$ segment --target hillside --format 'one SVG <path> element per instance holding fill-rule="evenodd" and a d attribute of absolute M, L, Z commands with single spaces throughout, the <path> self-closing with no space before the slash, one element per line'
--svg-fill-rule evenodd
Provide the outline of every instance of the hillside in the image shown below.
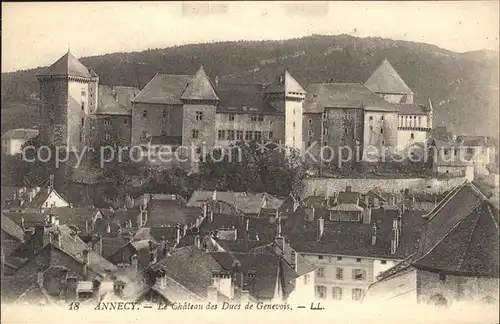
<path fill-rule="evenodd" d="M 428 97 L 433 99 L 435 110 L 435 125 L 445 124 L 454 132 L 496 136 L 498 132 L 499 83 L 498 70 L 498 52 L 477 51 L 460 54 L 445 50 L 433 45 L 378 38 L 358 38 L 346 35 L 330 36 L 313 35 L 304 38 L 281 41 L 245 41 L 190 45 L 128 53 L 116 53 L 80 59 L 82 63 L 96 71 L 102 84 L 138 86 L 142 88 L 155 73 L 194 73 L 202 63 L 211 77 L 219 76 L 220 81 L 235 82 L 270 82 L 281 69 L 286 68 L 305 88 L 309 82 L 364 82 L 384 58 L 388 59 L 415 93 L 417 102 L 427 102 Z M 6 106 L 11 106 L 9 114 L 17 114 L 13 107 L 39 90 L 35 74 L 42 72 L 44 67 L 31 70 L 2 74 L 2 118 Z M 36 122 L 27 117 L 24 108 L 19 110 L 19 121 L 11 115 L 9 119 L 28 127 Z M 12 128 L 2 119 L 2 129 Z"/>

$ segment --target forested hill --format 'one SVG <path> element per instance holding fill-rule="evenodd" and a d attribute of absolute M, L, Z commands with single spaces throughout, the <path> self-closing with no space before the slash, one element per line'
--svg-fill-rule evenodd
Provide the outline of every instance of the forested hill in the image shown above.
<path fill-rule="evenodd" d="M 434 45 L 378 38 L 359 38 L 347 35 L 329 36 L 312 35 L 304 38 L 281 41 L 245 41 L 190 45 L 128 53 L 118 53 L 82 58 L 82 63 L 96 71 L 102 84 L 138 86 L 142 88 L 155 73 L 194 73 L 202 64 L 211 77 L 219 76 L 220 81 L 237 82 L 270 82 L 281 69 L 286 68 L 305 88 L 309 82 L 364 82 L 384 58 L 388 59 L 415 93 L 417 101 L 426 103 L 428 97 L 433 99 L 435 110 L 435 125 L 447 124 L 451 131 L 480 135 L 498 135 L 499 84 L 498 71 L 498 52 L 480 51 L 457 53 L 442 49 Z M 29 118 L 17 119 L 18 111 L 26 116 L 26 109 L 14 109 L 19 102 L 24 102 L 39 90 L 35 74 L 42 72 L 44 67 L 31 70 L 2 74 L 2 108 L 8 107 L 9 113 L 2 109 L 2 115 L 8 114 L 6 123 L 13 121 L 29 128 L 35 122 Z M 2 129 L 13 126 L 2 122 Z"/>

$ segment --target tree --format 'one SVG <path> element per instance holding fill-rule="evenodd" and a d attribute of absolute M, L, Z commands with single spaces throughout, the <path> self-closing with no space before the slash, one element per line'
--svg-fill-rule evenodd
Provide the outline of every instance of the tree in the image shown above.
<path fill-rule="evenodd" d="M 235 191 L 244 191 L 265 192 L 278 196 L 286 196 L 290 194 L 301 195 L 303 188 L 303 180 L 305 176 L 305 167 L 298 152 L 291 150 L 287 152 L 279 145 L 275 143 L 268 143 L 265 148 L 260 144 L 254 141 L 249 143 L 239 142 L 227 149 L 216 151 L 206 155 L 200 164 L 200 171 L 203 187 L 208 190 Z"/>

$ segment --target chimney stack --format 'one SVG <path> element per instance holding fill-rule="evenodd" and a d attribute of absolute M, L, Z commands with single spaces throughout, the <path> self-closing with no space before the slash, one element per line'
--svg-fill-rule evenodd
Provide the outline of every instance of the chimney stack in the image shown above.
<path fill-rule="evenodd" d="M 187 224 L 184 224 L 183 227 L 183 232 L 182 230 L 183 236 L 183 237 L 186 236 L 187 231 L 188 227 Z"/>
<path fill-rule="evenodd" d="M 131 256 L 131 267 L 134 272 L 134 273 L 138 273 L 138 259 L 136 254 L 135 254 Z"/>
<path fill-rule="evenodd" d="M 206 218 L 207 216 L 208 205 L 207 202 L 203 202 L 202 206 L 203 210 L 203 218 Z"/>
<path fill-rule="evenodd" d="M 371 231 L 371 242 L 372 246 L 374 246 L 376 245 L 377 235 L 377 227 L 375 222 L 374 221 Z"/>
<path fill-rule="evenodd" d="M 154 242 L 150 241 L 148 242 L 149 248 L 149 263 L 150 265 L 156 263 L 157 259 L 157 255 L 156 246 Z"/>
<path fill-rule="evenodd" d="M 249 229 L 249 218 L 246 219 L 246 224 L 245 228 L 248 233 Z"/>
<path fill-rule="evenodd" d="M 215 78 L 215 86 L 218 86 L 219 82 L 219 78 L 217 75 Z"/>
<path fill-rule="evenodd" d="M 209 286 L 207 289 L 207 299 L 212 302 L 217 302 L 218 300 L 217 295 L 218 297 L 218 292 L 217 287 L 213 286 Z"/>
<path fill-rule="evenodd" d="M 317 240 L 320 241 L 324 232 L 324 220 L 322 217 L 318 219 L 318 236 Z"/>
<path fill-rule="evenodd" d="M 212 204 L 212 205 L 209 211 L 210 222 L 213 222 L 214 211 L 216 202 L 214 201 Z"/>
<path fill-rule="evenodd" d="M 181 233 L 180 224 L 177 224 L 176 227 L 176 245 L 179 244 L 181 237 Z"/>
<path fill-rule="evenodd" d="M 201 249 L 201 239 L 199 235 L 196 235 L 194 239 L 194 244 L 197 248 Z"/>
<path fill-rule="evenodd" d="M 90 252 L 88 249 L 86 249 L 82 251 L 83 256 L 84 268 L 84 273 L 85 279 L 87 279 L 88 273 L 88 267 L 90 264 L 90 256 L 89 258 Z"/>
<path fill-rule="evenodd" d="M 393 223 L 392 227 L 391 248 L 391 254 L 395 254 L 398 247 L 399 241 L 399 218 L 396 214 L 392 219 Z"/>

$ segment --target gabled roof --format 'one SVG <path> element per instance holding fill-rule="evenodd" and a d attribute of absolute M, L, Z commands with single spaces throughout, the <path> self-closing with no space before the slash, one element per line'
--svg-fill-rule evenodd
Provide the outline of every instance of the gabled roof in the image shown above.
<path fill-rule="evenodd" d="M 219 100 L 219 99 L 202 65 L 196 73 L 194 77 L 189 83 L 189 84 L 182 94 L 180 99 L 201 100 Z"/>
<path fill-rule="evenodd" d="M 38 130 L 34 129 L 24 129 L 21 128 L 17 129 L 13 129 L 6 132 L 2 135 L 2 139 L 21 140 L 25 140 L 25 141 L 31 138 L 38 136 L 39 132 Z"/>
<path fill-rule="evenodd" d="M 152 200 L 148 203 L 147 212 L 148 210 L 146 226 L 151 227 L 156 227 L 165 226 L 169 224 L 194 224 L 196 220 L 202 213 L 202 209 L 198 207 L 188 207 L 176 200 Z"/>
<path fill-rule="evenodd" d="M 12 237 L 18 239 L 19 241 L 23 241 L 24 239 L 24 233 L 23 229 L 12 220 L 11 219 L 7 217 L 2 213 L 1 216 L 1 230 L 3 231 Z"/>
<path fill-rule="evenodd" d="M 165 104 L 178 105 L 182 104 L 181 96 L 194 76 L 190 75 L 159 74 L 158 74 L 156 74 L 142 90 L 137 95 L 132 102 L 158 104 Z"/>
<path fill-rule="evenodd" d="M 380 65 L 375 71 L 368 79 L 365 83 L 365 86 L 373 92 L 375 93 L 396 94 L 408 94 L 413 93 L 386 58 L 384 59 Z"/>
<path fill-rule="evenodd" d="M 304 113 L 323 113 L 325 108 L 366 108 L 370 110 L 397 111 L 397 106 L 393 104 L 388 103 L 372 92 L 362 84 L 356 83 L 313 83 L 308 85 L 306 99 L 304 105 Z"/>
<path fill-rule="evenodd" d="M 65 201 L 66 201 L 55 189 L 51 189 L 51 188 L 47 186 L 47 187 L 41 189 L 35 196 L 32 201 L 23 206 L 25 208 L 32 208 L 36 209 L 45 207 L 44 204 L 51 194 L 53 194 Z"/>
<path fill-rule="evenodd" d="M 102 115 L 131 115 L 130 103 L 125 105 L 123 95 L 122 100 L 118 100 L 118 95 L 111 87 L 104 85 L 98 85 L 98 102 L 95 114 Z"/>
<path fill-rule="evenodd" d="M 89 70 L 75 57 L 68 51 L 66 54 L 59 59 L 52 65 L 48 69 L 47 73 L 44 75 L 61 76 L 68 76 L 87 77 L 91 77 Z"/>
<path fill-rule="evenodd" d="M 298 82 L 293 78 L 289 72 L 285 70 L 278 76 L 273 84 L 266 88 L 266 93 L 283 93 L 287 94 L 294 93 L 305 94 L 306 92 Z"/>

